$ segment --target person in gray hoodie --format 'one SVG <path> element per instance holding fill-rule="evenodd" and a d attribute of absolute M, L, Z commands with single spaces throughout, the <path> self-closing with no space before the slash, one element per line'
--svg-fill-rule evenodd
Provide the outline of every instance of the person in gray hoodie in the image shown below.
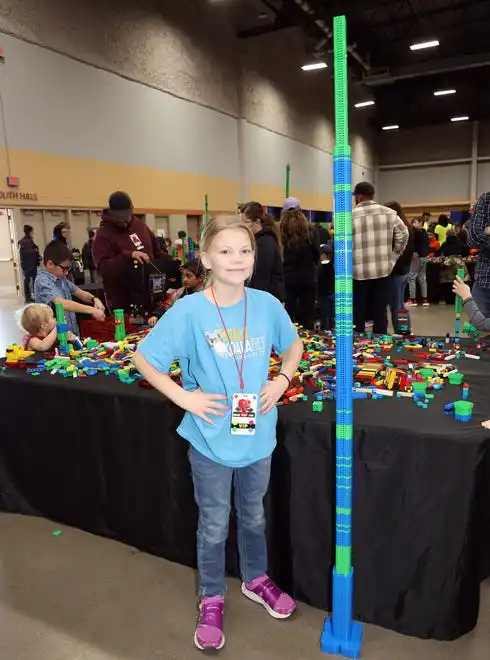
<path fill-rule="evenodd" d="M 453 284 L 453 292 L 457 295 L 461 297 L 464 311 L 468 315 L 470 323 L 477 329 L 484 332 L 490 332 L 490 317 L 487 317 L 481 312 L 473 298 L 470 287 L 457 275 Z"/>

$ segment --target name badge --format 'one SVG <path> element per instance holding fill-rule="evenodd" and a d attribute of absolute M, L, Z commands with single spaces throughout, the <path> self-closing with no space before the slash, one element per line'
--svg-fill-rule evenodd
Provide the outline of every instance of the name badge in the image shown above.
<path fill-rule="evenodd" d="M 231 423 L 231 433 L 234 435 L 254 435 L 256 430 L 256 423 L 258 404 L 258 395 L 254 394 L 236 393 L 233 396 Z"/>
<path fill-rule="evenodd" d="M 143 250 L 144 246 L 141 240 L 137 234 L 135 233 L 129 235 L 132 242 L 136 249 L 137 250 Z"/>

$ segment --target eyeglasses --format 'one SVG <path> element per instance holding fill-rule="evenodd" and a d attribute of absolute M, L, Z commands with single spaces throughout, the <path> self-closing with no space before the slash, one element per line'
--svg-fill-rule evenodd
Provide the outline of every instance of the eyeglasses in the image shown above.
<path fill-rule="evenodd" d="M 62 269 L 65 274 L 68 273 L 71 267 L 71 263 L 70 266 L 64 266 L 58 263 L 54 262 L 56 266 L 57 266 Z"/>

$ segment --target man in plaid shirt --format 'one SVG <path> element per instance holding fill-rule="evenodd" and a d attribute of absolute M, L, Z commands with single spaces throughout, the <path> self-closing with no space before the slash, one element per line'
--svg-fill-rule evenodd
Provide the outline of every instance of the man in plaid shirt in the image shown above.
<path fill-rule="evenodd" d="M 353 212 L 353 246 L 354 310 L 354 320 L 357 332 L 365 333 L 365 325 L 368 315 L 374 320 L 373 333 L 386 335 L 388 326 L 387 307 L 390 295 L 390 275 L 398 258 L 403 252 L 407 244 L 409 235 L 407 227 L 395 211 L 379 204 L 374 201 L 375 189 L 369 182 L 363 182 L 356 185 L 354 194 L 357 205 Z"/>
<path fill-rule="evenodd" d="M 490 193 L 483 193 L 475 206 L 470 220 L 468 224 L 468 246 L 479 249 L 479 253 L 474 275 L 474 282 L 472 290 L 472 296 L 478 307 L 485 317 L 490 317 Z"/>

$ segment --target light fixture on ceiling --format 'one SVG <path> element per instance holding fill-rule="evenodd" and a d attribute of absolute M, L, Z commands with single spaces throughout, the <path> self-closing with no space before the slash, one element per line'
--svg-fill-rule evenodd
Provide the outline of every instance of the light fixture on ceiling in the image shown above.
<path fill-rule="evenodd" d="M 469 116 L 465 115 L 463 116 L 456 116 L 451 118 L 451 122 L 469 121 Z"/>
<path fill-rule="evenodd" d="M 375 105 L 375 101 L 374 100 L 370 100 L 368 101 L 360 102 L 355 104 L 355 108 L 361 108 Z"/>
<path fill-rule="evenodd" d="M 314 63 L 304 65 L 300 68 L 304 71 L 307 71 L 323 69 L 327 68 L 327 63 L 322 61 Z"/>
<path fill-rule="evenodd" d="M 382 130 L 386 131 L 390 130 L 394 130 L 399 129 L 399 125 L 394 124 L 392 125 L 387 125 L 382 127 Z"/>
<path fill-rule="evenodd" d="M 423 42 L 412 44 L 410 47 L 411 50 L 414 51 L 430 48 L 439 46 L 439 41 L 437 40 L 433 40 L 431 41 Z"/>
<path fill-rule="evenodd" d="M 447 89 L 443 90 L 440 90 L 434 91 L 434 96 L 443 96 L 456 94 L 456 90 L 454 89 Z"/>

